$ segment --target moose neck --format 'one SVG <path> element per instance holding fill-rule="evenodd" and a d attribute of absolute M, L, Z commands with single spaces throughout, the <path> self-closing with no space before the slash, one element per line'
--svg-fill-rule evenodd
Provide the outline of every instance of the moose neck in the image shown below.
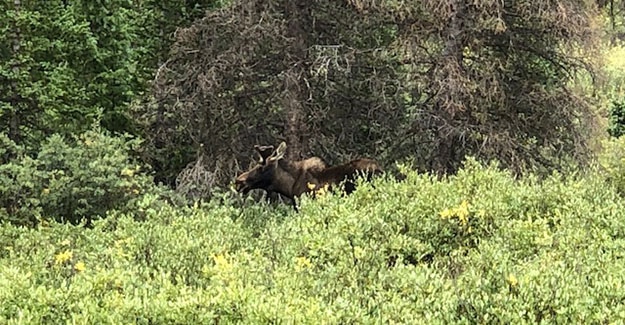
<path fill-rule="evenodd" d="M 271 187 L 271 191 L 272 190 L 292 199 L 296 196 L 298 196 L 301 194 L 296 188 L 298 187 L 296 183 L 300 177 L 300 172 L 291 162 L 281 159 L 277 164 L 273 180 Z"/>

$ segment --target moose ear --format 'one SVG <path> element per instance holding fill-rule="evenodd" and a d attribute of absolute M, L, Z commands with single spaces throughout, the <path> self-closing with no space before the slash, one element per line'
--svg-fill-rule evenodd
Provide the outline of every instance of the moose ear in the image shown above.
<path fill-rule="evenodd" d="M 270 161 L 276 161 L 283 158 L 286 152 L 286 150 L 287 146 L 285 142 L 281 142 L 280 144 L 273 154 L 270 158 L 267 159 Z"/>
<path fill-rule="evenodd" d="M 265 161 L 265 160 L 271 156 L 274 150 L 274 146 L 271 145 L 267 146 L 263 146 L 255 145 L 254 148 L 260 155 L 261 157 L 261 162 Z"/>

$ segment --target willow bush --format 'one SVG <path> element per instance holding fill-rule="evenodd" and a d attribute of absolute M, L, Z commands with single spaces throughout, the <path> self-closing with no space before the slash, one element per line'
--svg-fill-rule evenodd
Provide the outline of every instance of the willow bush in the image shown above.
<path fill-rule="evenodd" d="M 30 230 L 4 223 L 0 229 L 0 322 L 8 324 L 73 322 L 80 323 L 202 323 L 210 322 L 269 323 L 372 323 L 611 323 L 625 320 L 623 303 L 625 230 L 624 200 L 596 174 L 569 178 L 555 174 L 543 181 L 530 177 L 519 180 L 494 165 L 483 166 L 469 159 L 457 175 L 441 179 L 409 171 L 404 182 L 381 178 L 372 185 L 364 183 L 349 197 L 328 193 L 314 200 L 303 198 L 300 212 L 245 201 L 242 205 L 225 195 L 218 201 L 183 208 L 166 205 L 110 214 L 107 219 L 95 221 L 93 229 L 53 223 Z M 143 198 L 137 205 L 145 207 L 150 198 Z M 137 222 L 138 212 L 145 217 Z"/>

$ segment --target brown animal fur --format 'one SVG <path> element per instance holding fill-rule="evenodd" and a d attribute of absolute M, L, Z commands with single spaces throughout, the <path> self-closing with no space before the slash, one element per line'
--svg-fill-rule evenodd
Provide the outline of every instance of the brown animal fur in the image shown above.
<path fill-rule="evenodd" d="M 344 181 L 344 190 L 348 195 L 355 190 L 355 179 L 360 174 L 365 176 L 368 181 L 375 175 L 381 174 L 383 170 L 377 162 L 371 159 L 359 159 L 340 165 L 329 167 L 319 158 L 315 157 L 300 161 L 293 162 L 283 159 L 287 144 L 283 142 L 273 153 L 252 169 L 238 176 L 235 181 L 237 190 L 245 194 L 251 189 L 262 188 L 269 192 L 275 191 L 291 199 L 298 197 L 303 193 L 312 192 L 327 185 L 330 186 L 338 184 Z"/>
<path fill-rule="evenodd" d="M 254 148 L 260 154 L 259 164 L 238 176 L 235 181 L 235 186 L 238 191 L 245 194 L 252 189 L 262 188 L 270 194 L 273 192 L 277 192 L 292 199 L 293 195 L 283 190 L 274 191 L 275 186 L 266 182 L 265 176 L 273 172 L 277 163 L 282 167 L 278 170 L 278 180 L 277 185 L 287 181 L 280 171 L 287 170 L 291 173 L 289 176 L 293 176 L 298 179 L 306 179 L 305 172 L 319 173 L 327 167 L 326 163 L 319 157 L 313 157 L 298 161 L 288 162 L 282 158 L 286 149 L 286 144 L 275 151 L 273 146 L 260 146 L 256 145 Z M 278 150 L 281 150 L 280 157 L 275 157 L 271 154 L 278 154 Z"/>
<path fill-rule="evenodd" d="M 343 181 L 345 181 L 344 190 L 347 194 L 351 194 L 355 189 L 355 184 L 354 182 L 359 175 L 365 177 L 367 181 L 371 180 L 373 176 L 379 175 L 383 173 L 383 170 L 379 164 L 374 160 L 365 158 L 357 159 L 344 164 L 329 167 L 320 172 L 311 171 L 312 176 L 316 179 L 316 189 L 323 186 L 328 185 L 332 186 L 338 184 Z"/>
<path fill-rule="evenodd" d="M 321 158 L 317 157 L 312 157 L 304 160 L 298 161 L 294 161 L 293 164 L 296 168 L 305 170 L 312 173 L 318 173 L 327 168 L 327 165 Z"/>

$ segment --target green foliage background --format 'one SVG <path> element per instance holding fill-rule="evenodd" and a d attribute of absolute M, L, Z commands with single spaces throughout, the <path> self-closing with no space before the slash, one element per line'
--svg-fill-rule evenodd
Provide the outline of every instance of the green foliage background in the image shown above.
<path fill-rule="evenodd" d="M 138 134 L 136 123 L 130 116 L 129 111 L 131 104 L 145 96 L 156 67 L 165 60 L 175 29 L 189 23 L 202 14 L 204 9 L 219 5 L 222 1 L 169 1 L 164 5 L 157 1 L 110 0 L 105 2 L 48 0 L 44 1 L 35 0 L 22 2 L 4 1 L 0 3 L 0 66 L 0 130 L 8 134 L 10 138 L 36 150 L 46 137 L 55 132 L 64 135 L 77 134 L 87 131 L 96 120 L 105 128 L 116 133 L 128 132 Z"/>
<path fill-rule="evenodd" d="M 155 193 L 159 192 L 151 177 L 146 174 L 146 170 L 130 157 L 129 153 L 140 145 L 140 141 L 118 137 L 109 137 L 101 131 L 91 130 L 71 139 L 65 139 L 59 135 L 53 135 L 45 141 L 35 159 L 26 154 L 23 147 L 18 146 L 0 132 L 0 156 L 4 155 L 13 157 L 0 166 L 0 221 L 9 221 L 17 224 L 34 225 L 41 221 L 57 220 L 70 222 L 76 224 L 82 222 L 90 224 L 92 220 L 106 216 L 107 211 L 114 209 L 121 210 L 134 208 L 133 204 L 137 198 L 147 193 Z"/>

